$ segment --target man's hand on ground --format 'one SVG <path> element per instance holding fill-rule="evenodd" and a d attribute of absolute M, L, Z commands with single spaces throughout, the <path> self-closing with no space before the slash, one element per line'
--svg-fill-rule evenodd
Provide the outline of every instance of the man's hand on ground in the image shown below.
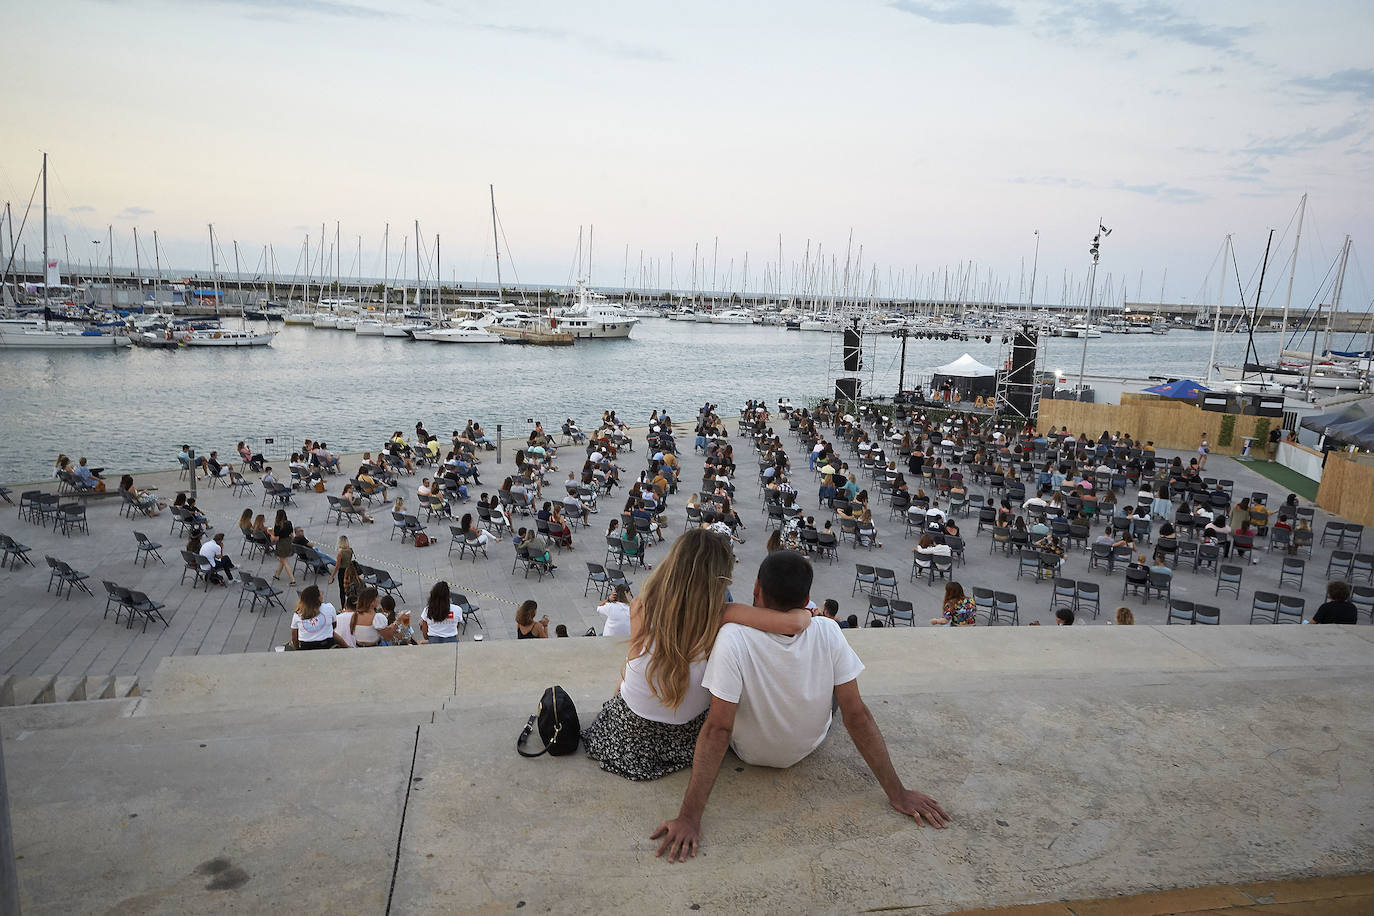
<path fill-rule="evenodd" d="M 951 820 L 935 800 L 920 792 L 903 788 L 897 796 L 889 799 L 891 806 L 903 814 L 912 815 L 918 822 L 923 821 L 942 830 Z"/>
<path fill-rule="evenodd" d="M 669 863 L 683 862 L 696 855 L 700 840 L 700 826 L 681 818 L 661 823 L 652 835 L 651 839 L 664 838 L 656 853 L 656 857 L 663 857 L 666 852 Z"/>

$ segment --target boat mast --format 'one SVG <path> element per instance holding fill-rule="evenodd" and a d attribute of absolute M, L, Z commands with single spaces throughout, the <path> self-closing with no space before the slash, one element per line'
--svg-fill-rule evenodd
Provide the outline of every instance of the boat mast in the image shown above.
<path fill-rule="evenodd" d="M 442 317 L 442 299 L 441 276 L 441 262 L 440 235 L 436 231 L 435 248 L 435 253 L 436 265 L 435 269 L 436 283 L 436 317 Z"/>
<path fill-rule="evenodd" d="M 421 246 L 418 220 L 415 220 L 415 232 L 417 241 L 416 252 L 417 290 L 416 308 L 421 308 L 421 290 L 422 286 L 421 269 L 421 256 L 420 252 Z"/>
<path fill-rule="evenodd" d="M 1348 260 L 1349 249 L 1351 245 L 1350 237 L 1347 233 L 1342 248 L 1341 263 L 1336 284 L 1331 312 L 1329 313 L 1325 333 L 1323 352 L 1330 352 L 1333 321 L 1339 306 L 1343 290 L 1345 273 Z"/>
<path fill-rule="evenodd" d="M 1228 250 L 1231 244 L 1231 236 L 1229 233 L 1225 238 L 1221 257 L 1217 312 L 1213 317 L 1213 333 L 1210 353 L 1206 370 L 1205 384 L 1211 385 L 1211 376 L 1215 362 L 1221 315 L 1224 303 L 1225 275 Z M 1242 363 L 1242 380 L 1244 377 L 1244 367 Z"/>
<path fill-rule="evenodd" d="M 133 229 L 134 250 L 135 258 L 135 274 L 137 303 L 141 309 L 143 299 L 141 284 L 141 265 L 136 225 Z"/>
<path fill-rule="evenodd" d="M 237 291 L 240 301 L 240 312 L 244 330 L 246 331 L 246 315 L 242 292 L 243 293 L 240 267 L 239 254 L 236 240 L 233 240 L 234 259 Z"/>
<path fill-rule="evenodd" d="M 498 301 L 497 306 L 500 310 L 503 300 L 503 291 L 501 273 L 499 239 L 497 228 L 497 220 L 494 199 L 494 185 L 489 185 L 489 189 L 491 204 L 492 223 L 495 254 L 496 269 L 498 284 Z"/>
<path fill-rule="evenodd" d="M 1242 381 L 1245 376 L 1245 365 L 1252 362 L 1258 365 L 1259 361 L 1257 347 L 1255 346 L 1253 334 L 1261 302 L 1262 291 L 1274 230 L 1271 228 L 1266 243 L 1266 247 L 1257 284 L 1257 288 L 1253 311 L 1245 307 L 1242 298 L 1242 307 L 1246 318 L 1247 330 L 1247 346 L 1244 361 L 1242 365 Z M 1239 284 L 1239 273 L 1237 279 Z"/>
<path fill-rule="evenodd" d="M 160 314 L 159 283 L 160 285 L 160 261 L 158 235 L 157 230 L 154 230 L 153 236 L 154 242 L 155 267 L 154 290 L 154 301 L 157 306 Z"/>
<path fill-rule="evenodd" d="M 113 243 L 112 224 L 109 224 L 108 231 L 108 272 L 110 288 L 110 306 L 113 310 L 115 306 L 114 276 L 113 271 Z M 47 260 L 45 256 L 45 289 L 46 287 L 46 264 Z"/>
<path fill-rule="evenodd" d="M 305 275 L 304 279 L 303 304 L 308 306 L 310 296 L 309 293 L 310 268 L 311 267 L 309 251 L 309 236 L 307 231 L 304 242 L 305 248 L 304 257 Z"/>
<path fill-rule="evenodd" d="M 48 212 L 47 189 L 47 154 L 44 152 L 42 171 L 43 195 L 43 225 L 42 229 L 44 270 L 43 274 L 44 284 L 44 328 L 48 330 L 48 318 L 50 305 L 47 281 L 48 245 Z"/>
<path fill-rule="evenodd" d="M 1040 231 L 1034 229 L 1035 241 L 1035 250 L 1029 294 L 1029 299 L 1027 305 L 1027 313 L 1033 312 L 1033 303 L 1035 286 L 1038 267 L 1038 252 L 1040 241 Z"/>
<path fill-rule="evenodd" d="M 210 251 L 212 259 L 212 278 L 215 308 L 216 317 L 219 318 L 219 301 L 220 297 L 218 280 L 217 265 L 213 228 L 213 224 L 209 224 Z"/>
<path fill-rule="evenodd" d="M 1287 333 L 1287 324 L 1298 256 L 1306 203 L 1308 195 L 1304 193 L 1301 198 L 1296 230 L 1294 246 L 1290 264 L 1290 273 L 1282 315 L 1279 337 L 1279 346 L 1278 361 L 1282 362 L 1284 339 Z"/>
<path fill-rule="evenodd" d="M 384 247 L 383 270 L 383 318 L 387 318 L 389 296 L 387 287 L 389 274 L 389 266 L 388 262 L 389 254 L 389 223 L 384 224 Z"/>

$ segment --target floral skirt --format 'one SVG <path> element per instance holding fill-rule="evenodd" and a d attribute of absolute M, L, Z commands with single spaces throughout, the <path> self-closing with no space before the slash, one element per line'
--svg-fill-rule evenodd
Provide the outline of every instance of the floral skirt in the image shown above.
<path fill-rule="evenodd" d="M 693 760 L 698 734 L 706 718 L 706 712 L 686 723 L 677 725 L 645 719 L 633 712 L 618 693 L 605 703 L 593 721 L 582 730 L 583 749 L 591 759 L 599 761 L 602 769 L 636 781 L 653 780 L 690 766 Z"/>

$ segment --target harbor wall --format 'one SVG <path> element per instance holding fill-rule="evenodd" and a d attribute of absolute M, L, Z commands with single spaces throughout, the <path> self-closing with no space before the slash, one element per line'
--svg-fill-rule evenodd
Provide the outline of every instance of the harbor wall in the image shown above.
<path fill-rule="evenodd" d="M 1346 520 L 1374 526 L 1374 467 L 1367 463 L 1355 460 L 1347 453 L 1331 451 L 1323 471 L 1316 503 L 1325 511 L 1337 514 Z"/>
<path fill-rule="evenodd" d="M 1237 456 L 1243 447 L 1242 436 L 1253 436 L 1257 422 L 1265 420 L 1272 424 L 1277 419 L 1204 411 L 1194 405 L 1162 399 L 1124 395 L 1120 405 L 1044 399 L 1040 401 L 1038 427 L 1044 430 L 1066 426 L 1074 435 L 1084 431 L 1095 438 L 1102 430 L 1126 432 L 1136 439 L 1153 442 L 1157 448 L 1194 450 L 1205 433 L 1212 452 Z M 1219 441 L 1222 423 L 1227 416 L 1235 418 L 1230 445 L 1222 446 Z"/>

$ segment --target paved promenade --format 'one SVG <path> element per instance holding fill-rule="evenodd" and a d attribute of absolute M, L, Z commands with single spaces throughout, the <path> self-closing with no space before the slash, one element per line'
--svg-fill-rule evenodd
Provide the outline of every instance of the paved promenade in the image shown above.
<path fill-rule="evenodd" d="M 289 641 L 289 615 L 276 610 L 251 614 L 237 587 L 201 589 L 182 584 L 181 539 L 169 534 L 170 517 L 123 519 L 117 495 L 89 500 L 90 533 L 65 536 L 10 515 L 0 521 L 0 531 L 30 546 L 36 566 L 0 570 L 0 587 L 6 599 L 0 613 L 0 676 L 146 676 L 166 657 L 268 651 Z M 361 562 L 388 570 L 402 585 L 400 608 L 418 610 L 433 583 L 442 578 L 481 607 L 482 630 L 471 626 L 463 640 L 514 638 L 514 607 L 529 597 L 537 600 L 543 613 L 575 635 L 602 624 L 594 591 L 584 595 L 587 561 L 604 562 L 604 528 L 623 506 L 623 489 L 601 500 L 602 511 L 574 535 L 575 549 L 554 554 L 558 569 L 553 577 L 512 573 L 513 549 L 508 541 L 488 547 L 489 558 L 459 560 L 457 550 L 448 555 L 448 524 L 435 519 L 427 528 L 437 543 L 419 550 L 393 536 L 388 513 L 379 504 L 376 525 L 339 526 L 326 520 L 326 495 L 298 492 L 288 515 L 330 553 L 339 534 L 347 533 Z M 909 583 L 912 540 L 903 539 L 900 521 L 889 520 L 886 504 L 874 506 L 883 546 L 870 551 L 842 543 L 836 562 L 818 561 L 813 599 L 838 598 L 843 615 L 866 613 L 863 592 L 851 598 L 856 562 L 895 569 L 902 598 L 914 601 L 918 626 L 937 614 L 943 584 Z M 1278 588 L 1280 554 L 1259 553 L 1259 564 L 1246 566 L 1240 597 L 1216 596 L 1214 574 L 1181 569 L 1174 575 L 1174 597 L 1220 605 L 1223 626 L 1247 625 L 1253 592 L 1261 589 L 1303 596 L 1311 613 L 1323 599 L 1325 572 L 1333 546 L 1315 548 L 1302 588 Z M 968 542 L 967 563 L 954 572 L 969 593 L 978 585 L 1017 594 L 1023 625 L 1037 620 L 1053 626 L 1049 583 L 1016 578 L 1016 559 L 989 553 L 990 535 L 975 536 L 976 515 L 959 521 Z M 736 439 L 737 508 L 746 525 L 746 544 L 737 546 L 736 596 L 747 596 L 767 538 L 752 443 Z M 145 633 L 102 618 L 105 579 L 144 592 L 166 606 L 171 626 L 151 625 Z M 218 530 L 226 531 L 226 551 L 238 562 L 242 540 L 234 524 L 245 506 L 263 512 L 261 487 L 240 498 L 223 488 L 209 489 L 201 482 L 197 502 Z M 1120 602 L 1123 574 L 1088 569 L 1087 553 L 1072 549 L 1061 574 L 1100 584 L 1103 615 L 1097 620 L 1079 618 L 1082 625 L 1107 624 Z M 664 525 L 670 539 L 683 530 L 685 496 L 701 477 L 702 460 L 691 452 L 691 435 L 679 424 L 684 490 L 670 499 Z M 1236 497 L 1258 490 L 1268 492 L 1275 507 L 1288 493 L 1234 459 L 1213 455 L 1207 473 L 1234 479 Z M 57 597 L 44 590 L 50 576 L 43 555 L 49 554 L 88 574 L 94 596 Z M 804 510 L 822 520 L 831 513 L 817 509 L 816 486 L 799 443 L 784 432 Z M 507 440 L 499 466 L 494 452 L 484 452 L 479 491 L 494 491 L 513 468 L 513 444 Z M 166 565 L 134 563 L 136 530 L 162 543 Z M 635 430 L 635 451 L 621 454 L 622 479 L 630 480 L 648 465 L 642 430 Z M 560 499 L 567 470 L 581 467 L 582 449 L 566 449 L 546 493 Z M 175 472 L 138 475 L 139 486 L 155 485 L 168 497 L 189 485 Z M 1141 624 L 1163 623 L 1167 615 L 1162 600 L 1127 602 Z M 419 476 L 402 476 L 399 491 L 413 511 Z M 270 575 L 275 563 L 248 562 L 250 572 Z M 343 475 L 328 479 L 328 493 L 336 496 L 346 479 Z M 283 600 L 289 610 L 295 592 L 282 580 Z M 1328 517 L 1318 509 L 1314 527 L 1319 536 Z M 630 568 L 630 579 L 641 583 L 647 571 Z M 665 553 L 666 543 L 650 550 L 650 562 Z M 106 474 L 113 488 L 121 471 L 112 467 Z M 356 471 L 357 456 L 346 456 L 343 466 Z M 228 439 L 220 453 L 233 452 Z M 301 586 L 315 580 L 305 572 Z"/>

